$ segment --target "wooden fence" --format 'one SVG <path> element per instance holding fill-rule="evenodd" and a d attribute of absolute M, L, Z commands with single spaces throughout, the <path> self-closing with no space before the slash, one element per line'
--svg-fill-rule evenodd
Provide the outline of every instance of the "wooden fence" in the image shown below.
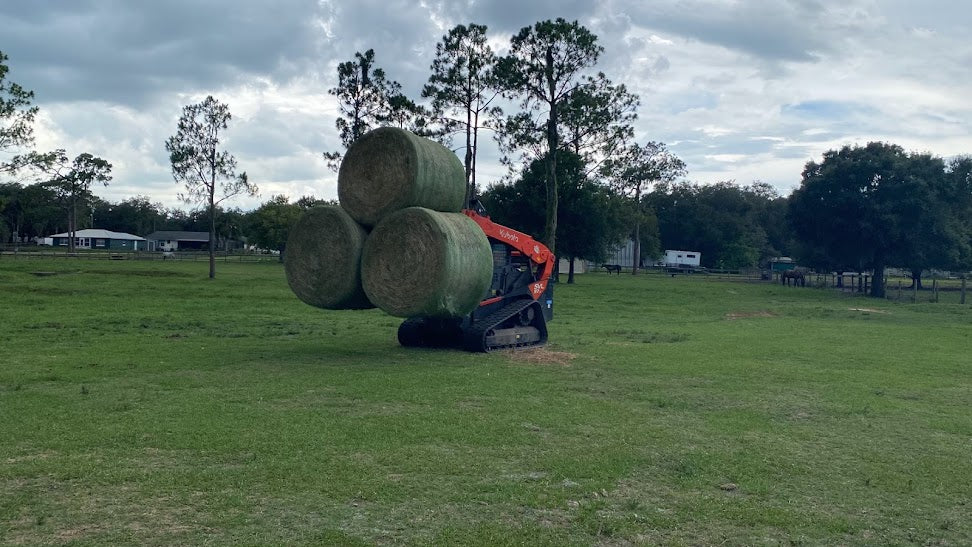
<path fill-rule="evenodd" d="M 133 260 L 164 261 L 168 260 L 183 261 L 208 261 L 209 256 L 207 251 L 184 251 L 166 252 L 130 251 L 90 250 L 80 250 L 72 253 L 64 250 L 42 250 L 32 247 L 27 250 L 23 248 L 17 249 L 0 250 L 0 260 L 60 259 L 71 260 Z M 279 262 L 279 255 L 246 253 L 235 253 L 223 251 L 216 251 L 216 260 L 220 262 Z"/>

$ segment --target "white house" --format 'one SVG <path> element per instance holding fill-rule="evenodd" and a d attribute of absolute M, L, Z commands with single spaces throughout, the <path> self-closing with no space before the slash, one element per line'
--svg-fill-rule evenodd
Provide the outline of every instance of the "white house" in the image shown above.
<path fill-rule="evenodd" d="M 145 238 L 130 234 L 100 229 L 84 229 L 75 231 L 75 248 L 82 249 L 140 250 L 145 250 L 146 242 Z M 69 246 L 70 233 L 61 233 L 46 237 L 44 240 L 50 240 L 52 246 Z"/>

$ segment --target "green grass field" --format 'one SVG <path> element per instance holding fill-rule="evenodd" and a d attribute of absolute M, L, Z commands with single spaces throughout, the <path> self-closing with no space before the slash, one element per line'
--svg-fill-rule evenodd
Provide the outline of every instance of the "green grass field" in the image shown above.
<path fill-rule="evenodd" d="M 399 321 L 378 311 L 328 312 L 305 306 L 290 293 L 279 264 L 219 264 L 215 281 L 206 280 L 206 263 L 8 260 L 0 262 L 0 543 L 7 544 L 545 544 L 895 544 L 960 545 L 972 543 L 972 307 L 949 303 L 892 303 L 828 291 L 690 277 L 578 275 L 578 284 L 556 286 L 556 316 L 547 350 L 486 355 L 400 348 L 394 335 Z"/>

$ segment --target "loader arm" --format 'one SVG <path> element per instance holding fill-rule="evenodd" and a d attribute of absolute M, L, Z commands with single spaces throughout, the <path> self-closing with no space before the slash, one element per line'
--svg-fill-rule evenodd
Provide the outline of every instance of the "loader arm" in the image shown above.
<path fill-rule="evenodd" d="M 486 216 L 472 209 L 464 209 L 463 213 L 477 223 L 484 232 L 486 236 L 510 246 L 529 258 L 534 263 L 538 266 L 536 281 L 530 286 L 530 294 L 533 300 L 538 300 L 544 293 L 550 281 L 556 261 L 555 257 L 546 246 L 526 234 L 496 223 Z M 483 300 L 482 305 L 488 303 L 493 299 Z"/>

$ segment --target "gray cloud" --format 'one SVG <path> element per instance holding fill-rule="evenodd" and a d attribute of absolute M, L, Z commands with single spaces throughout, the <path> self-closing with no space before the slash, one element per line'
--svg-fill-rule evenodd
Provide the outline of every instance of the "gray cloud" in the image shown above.
<path fill-rule="evenodd" d="M 141 107 L 160 95 L 218 88 L 259 74 L 285 78 L 314 59 L 315 43 L 320 37 L 316 22 L 320 15 L 316 0 L 282 0 L 272 3 L 239 2 L 230 0 L 146 2 L 90 0 L 83 2 L 7 2 L 0 5 L 0 28 L 4 28 L 4 51 L 17 61 L 22 80 L 32 85 L 41 101 L 96 100 Z"/>
<path fill-rule="evenodd" d="M 792 61 L 815 61 L 821 52 L 831 50 L 834 46 L 828 39 L 829 33 L 820 31 L 829 25 L 826 12 L 818 1 L 768 0 L 726 3 L 707 0 L 682 0 L 675 2 L 632 2 L 629 8 L 632 18 L 644 22 L 652 28 L 694 40 L 738 50 L 762 59 Z"/>
<path fill-rule="evenodd" d="M 686 161 L 693 181 L 762 179 L 786 191 L 798 182 L 804 162 L 842 144 L 880 139 L 944 155 L 972 152 L 972 85 L 966 77 L 972 54 L 966 30 L 972 25 L 972 7 L 960 0 L 935 0 L 918 4 L 907 0 L 654 0 L 425 1 L 397 0 L 174 0 L 166 3 L 117 0 L 0 2 L 0 49 L 10 56 L 11 79 L 34 90 L 42 114 L 37 123 L 38 148 L 64 147 L 73 155 L 87 150 L 113 161 L 115 180 L 98 194 L 117 200 L 138 193 L 174 206 L 179 187 L 172 181 L 163 143 L 173 132 L 182 106 L 211 94 L 229 105 L 234 117 L 225 143 L 263 190 L 263 199 L 277 193 L 335 198 L 335 175 L 325 168 L 319 152 L 339 148 L 334 123 L 338 108 L 326 91 L 336 83 L 335 66 L 358 52 L 374 47 L 377 63 L 413 97 L 426 81 L 437 41 L 456 23 L 485 23 L 498 44 L 534 21 L 559 17 L 579 21 L 597 34 L 605 51 L 597 68 L 642 98 L 635 132 L 639 141 L 661 140 Z M 505 174 L 489 135 L 484 136 L 479 180 L 496 181 Z M 230 205 L 255 206 L 261 199 L 241 199 Z"/>

